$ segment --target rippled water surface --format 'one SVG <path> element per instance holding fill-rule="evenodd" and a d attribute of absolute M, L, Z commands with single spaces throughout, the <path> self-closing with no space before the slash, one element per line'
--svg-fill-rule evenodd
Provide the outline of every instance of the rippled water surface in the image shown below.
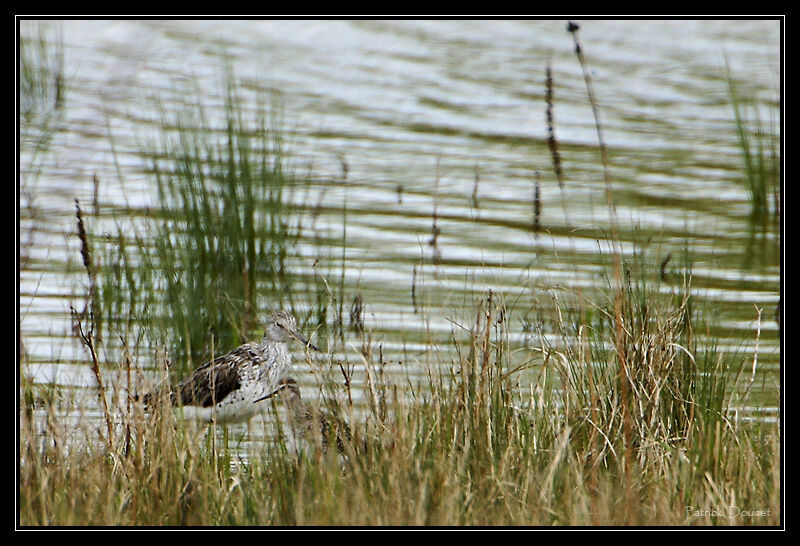
<path fill-rule="evenodd" d="M 98 214 L 90 219 L 97 230 L 115 227 L 121 210 L 155 207 L 153 176 L 146 171 L 160 117 L 159 109 L 176 110 L 201 100 L 212 123 L 223 120 L 222 76 L 226 58 L 243 90 L 244 108 L 252 108 L 259 93 L 279 93 L 292 171 L 309 177 L 309 190 L 293 196 L 315 221 L 307 224 L 290 264 L 297 275 L 311 275 L 322 237 L 332 242 L 324 253 L 344 258 L 347 302 L 362 294 L 366 327 L 390 364 L 386 372 L 424 377 L 423 357 L 433 344 L 450 345 L 455 323 L 470 321 L 477 302 L 491 290 L 513 308 L 509 327 L 512 349 L 524 349 L 533 341 L 522 319 L 555 287 L 586 290 L 601 287 L 610 223 L 596 129 L 582 74 L 565 21 L 126 21 L 45 22 L 63 40 L 66 89 L 63 108 L 49 143 L 36 153 L 29 137 L 36 129 L 22 124 L 20 214 L 20 331 L 33 380 L 80 387 L 94 384 L 85 353 L 72 334 L 68 310 L 85 291 L 75 230 L 74 198 L 91 212 L 97 178 Z M 597 99 L 609 160 L 623 252 L 630 257 L 635 243 L 646 246 L 649 259 L 656 264 L 691 248 L 695 297 L 714 308 L 713 332 L 723 350 L 758 352 L 756 414 L 777 416 L 780 350 L 775 310 L 780 291 L 779 233 L 776 222 L 753 223 L 725 74 L 726 58 L 738 87 L 755 96 L 760 118 L 778 128 L 780 51 L 779 21 L 582 21 L 580 35 Z M 545 71 L 548 61 L 553 69 L 555 126 L 564 174 L 563 192 L 556 181 L 547 142 Z M 540 179 L 540 231 L 532 232 L 534 180 Z M 34 35 L 34 23 L 21 21 L 21 38 Z M 313 384 L 313 376 L 300 369 L 301 382 Z M 434 218 L 440 234 L 431 246 Z"/>

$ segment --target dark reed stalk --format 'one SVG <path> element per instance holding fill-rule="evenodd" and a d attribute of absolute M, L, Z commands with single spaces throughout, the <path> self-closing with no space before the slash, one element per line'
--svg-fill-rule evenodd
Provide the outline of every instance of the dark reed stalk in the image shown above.
<path fill-rule="evenodd" d="M 416 292 L 416 278 L 417 272 L 416 263 L 413 266 L 412 272 L 411 295 L 412 303 L 415 315 L 417 313 Z"/>
<path fill-rule="evenodd" d="M 667 282 L 667 278 L 666 274 L 667 272 L 666 268 L 672 257 L 671 251 L 661 262 L 660 267 L 660 278 L 663 282 Z"/>
<path fill-rule="evenodd" d="M 538 170 L 535 173 L 534 185 L 533 208 L 533 219 L 532 230 L 536 235 L 540 230 L 541 201 L 540 196 L 540 180 L 541 176 Z"/>
<path fill-rule="evenodd" d="M 90 283 L 90 296 L 93 292 L 95 283 L 95 271 L 92 263 L 91 252 L 82 216 L 82 212 L 79 205 L 79 201 L 75 199 L 77 223 L 78 236 L 81 243 L 81 251 L 82 261 L 88 275 Z"/>
<path fill-rule="evenodd" d="M 99 179 L 95 171 L 92 177 L 93 189 L 92 198 L 93 210 L 96 217 L 99 213 L 99 204 L 98 200 L 99 188 Z"/>
<path fill-rule="evenodd" d="M 432 263 L 437 266 L 441 261 L 441 252 L 438 246 L 438 238 L 441 232 L 440 228 L 438 226 L 438 209 L 439 187 L 439 181 L 440 173 L 439 169 L 440 163 L 440 158 L 437 157 L 435 170 L 434 193 L 434 205 L 432 217 L 432 226 L 431 230 L 432 234 L 431 238 L 427 243 L 433 248 Z"/>
<path fill-rule="evenodd" d="M 350 315 L 350 327 L 359 334 L 364 334 L 364 317 L 363 298 L 361 293 L 359 291 L 354 298 L 351 304 L 349 313 Z"/>
<path fill-rule="evenodd" d="M 131 360 L 127 345 L 122 338 L 123 352 L 123 358 L 126 382 L 126 404 L 125 413 L 126 417 L 125 424 L 125 435 L 123 451 L 124 456 L 128 457 L 130 454 L 132 434 L 131 433 L 131 422 L 133 395 L 133 391 L 131 369 Z"/>
<path fill-rule="evenodd" d="M 578 36 L 579 25 L 571 21 L 567 24 L 567 30 L 572 36 L 575 46 L 575 53 L 581 67 L 589 101 L 594 117 L 605 183 L 605 191 L 607 203 L 611 217 L 611 240 L 614 247 L 613 257 L 614 277 L 616 282 L 614 314 L 615 318 L 615 344 L 617 355 L 620 361 L 620 373 L 619 384 L 623 410 L 623 418 L 626 442 L 625 474 L 628 485 L 630 485 L 630 473 L 632 425 L 628 409 L 629 391 L 628 367 L 626 357 L 626 340 L 623 325 L 622 312 L 623 296 L 621 262 L 621 251 L 618 230 L 618 222 L 612 187 L 608 155 L 599 114 L 599 110 L 586 60 Z"/>
<path fill-rule="evenodd" d="M 486 300 L 486 304 L 483 317 L 485 322 L 483 335 L 481 337 L 481 358 L 480 381 L 481 387 L 479 397 L 479 403 L 488 398 L 488 390 L 490 383 L 490 378 L 491 371 L 489 367 L 490 361 L 491 331 L 494 307 L 493 300 L 493 292 L 490 288 Z"/>
<path fill-rule="evenodd" d="M 343 217 L 342 224 L 342 246 L 341 269 L 339 292 L 339 298 L 338 314 L 336 323 L 341 343 L 344 343 L 344 322 L 343 313 L 344 291 L 346 267 L 347 233 L 347 178 L 349 171 L 349 165 L 344 155 L 340 155 L 340 160 L 342 172 L 341 179 L 341 183 L 343 187 L 343 198 L 342 213 Z"/>
<path fill-rule="evenodd" d="M 113 430 L 111 417 L 106 398 L 104 384 L 95 345 L 95 302 L 96 298 L 95 289 L 96 268 L 93 263 L 89 242 L 78 200 L 75 198 L 78 237 L 81 242 L 81 254 L 83 263 L 89 279 L 89 290 L 84 311 L 80 314 L 70 305 L 71 313 L 75 322 L 77 334 L 79 338 L 89 351 L 92 361 L 91 369 L 96 380 L 98 389 L 98 398 L 105 418 L 107 431 L 107 445 L 110 453 L 113 449 Z M 89 329 L 84 331 L 82 317 L 86 317 L 87 309 L 89 314 Z"/>
<path fill-rule="evenodd" d="M 614 202 L 607 147 L 604 139 L 602 126 L 600 119 L 599 110 L 590 75 L 584 54 L 578 36 L 579 26 L 573 22 L 569 22 L 567 28 L 573 38 L 575 45 L 575 53 L 581 67 L 587 91 L 587 95 L 591 106 L 594 118 L 606 187 L 606 192 L 607 204 L 612 215 L 612 237 L 615 244 L 619 244 L 618 236 L 616 235 L 617 227 L 616 207 Z"/>
<path fill-rule="evenodd" d="M 479 166 L 476 162 L 475 169 L 474 184 L 472 193 L 471 197 L 472 207 L 479 210 L 478 191 L 480 177 L 479 172 Z"/>
<path fill-rule="evenodd" d="M 555 135 L 553 111 L 554 98 L 553 93 L 553 80 L 550 62 L 548 61 L 546 68 L 546 91 L 545 95 L 546 105 L 546 117 L 548 136 L 548 147 L 551 153 L 551 157 L 554 171 L 560 189 L 563 194 L 564 188 L 564 182 L 560 154 L 558 148 L 558 143 Z"/>
<path fill-rule="evenodd" d="M 547 141 L 551 156 L 551 160 L 556 178 L 558 182 L 565 222 L 567 229 L 571 231 L 571 223 L 570 223 L 566 197 L 563 171 L 561 157 L 559 150 L 558 141 L 555 134 L 554 101 L 554 87 L 552 70 L 549 58 L 546 67 L 545 91 L 546 113 L 546 117 L 548 137 Z M 537 179 L 537 192 L 539 180 Z M 537 177 L 539 174 L 537 170 Z"/>

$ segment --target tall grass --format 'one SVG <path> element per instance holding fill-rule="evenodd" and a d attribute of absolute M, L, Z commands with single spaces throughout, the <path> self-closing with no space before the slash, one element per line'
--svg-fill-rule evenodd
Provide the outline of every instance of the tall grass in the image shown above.
<path fill-rule="evenodd" d="M 622 304 L 629 396 L 621 397 L 616 317 L 617 295 L 591 302 L 554 291 L 554 317 L 537 314 L 532 321 L 539 340 L 532 349 L 510 351 L 509 331 L 514 315 L 497 292 L 475 303 L 473 322 L 454 330 L 452 361 L 432 362 L 427 380 L 406 385 L 390 383 L 378 370 L 384 365 L 370 349 L 360 354 L 367 406 L 353 410 L 330 355 L 320 364 L 324 406 L 350 421 L 351 439 L 340 456 L 334 450 L 290 449 L 277 431 L 270 441 L 253 448 L 247 460 L 236 460 L 226 448 L 213 445 L 214 434 L 202 436 L 167 412 L 148 418 L 136 407 L 122 416 L 118 435 L 127 425 L 132 432 L 128 450 L 117 440 L 113 448 L 64 453 L 47 446 L 40 449 L 23 425 L 20 522 L 24 525 L 545 525 L 776 525 L 780 522 L 778 438 L 776 427 L 768 423 L 736 424 L 729 419 L 730 370 L 742 366 L 743 356 L 707 349 L 697 341 L 703 324 L 692 303 L 688 270 L 680 287 L 668 293 L 659 289 L 659 271 L 628 262 Z M 526 391 L 520 389 L 520 374 L 536 368 L 539 379 Z M 626 432 L 622 415 L 632 415 L 633 428 Z"/>
<path fill-rule="evenodd" d="M 768 126 L 761 116 L 755 98 L 742 90 L 735 80 L 729 64 L 726 58 L 725 67 L 725 76 L 730 102 L 733 112 L 738 143 L 744 171 L 744 181 L 750 194 L 751 208 L 751 215 L 754 220 L 762 220 L 768 217 L 770 210 L 770 199 L 774 200 L 772 210 L 775 216 L 779 215 L 780 168 L 781 160 L 778 148 L 779 134 L 773 123 Z"/>
<path fill-rule="evenodd" d="M 64 54 L 63 38 L 59 27 L 52 27 L 41 21 L 25 21 L 20 23 L 25 32 L 21 32 L 19 43 L 19 85 L 20 113 L 26 121 L 36 116 L 61 108 L 63 104 L 65 91 Z"/>
<path fill-rule="evenodd" d="M 128 241 L 123 229 L 108 241 L 106 265 L 102 271 L 105 308 L 115 330 L 129 331 L 118 319 L 136 318 L 155 344 L 172 348 L 171 357 L 179 374 L 212 354 L 250 340 L 259 318 L 271 308 L 294 307 L 292 279 L 287 263 L 300 228 L 291 197 L 303 182 L 288 172 L 280 122 L 280 105 L 275 97 L 261 98 L 254 113 L 242 110 L 239 90 L 231 71 L 227 71 L 223 87 L 225 116 L 220 129 L 208 120 L 204 106 L 198 101 L 194 108 L 187 107 L 175 113 L 162 112 L 161 126 L 149 168 L 157 193 L 156 209 L 152 209 L 140 236 Z"/>
<path fill-rule="evenodd" d="M 22 258 L 26 260 L 36 229 L 36 216 L 40 213 L 34 198 L 35 188 L 44 160 L 58 126 L 57 122 L 62 119 L 67 87 L 64 69 L 64 46 L 60 27 L 54 27 L 39 21 L 21 21 L 18 48 L 18 79 L 19 149 L 21 170 L 20 175 L 20 194 L 24 199 L 26 209 L 32 220 L 27 239 L 22 247 Z"/>

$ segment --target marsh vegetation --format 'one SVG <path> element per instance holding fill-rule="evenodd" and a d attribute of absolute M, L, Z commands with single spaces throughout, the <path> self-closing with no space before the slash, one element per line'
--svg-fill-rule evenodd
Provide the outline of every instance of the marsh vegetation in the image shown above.
<path fill-rule="evenodd" d="M 727 183 L 747 188 L 744 217 L 746 254 L 718 252 L 715 233 L 694 233 L 666 221 L 658 230 L 622 212 L 653 207 L 658 200 L 723 219 L 725 206 L 635 192 L 614 166 L 621 149 L 607 145 L 602 113 L 576 28 L 572 32 L 594 146 L 571 145 L 560 137 L 558 66 L 549 56 L 537 79 L 548 137 L 535 142 L 507 137 L 500 146 L 534 148 L 541 165 L 525 171 L 509 198 L 495 184 L 499 173 L 475 163 L 430 162 L 424 188 L 391 178 L 380 202 L 365 200 L 375 182 L 352 178 L 359 151 L 344 148 L 325 177 L 296 166 L 282 92 L 252 86 L 226 57 L 216 68 L 219 103 L 210 104 L 198 81 L 181 82 L 154 101 L 156 114 L 136 141 L 140 190 L 130 189 L 123 152 L 110 125 L 105 136 L 126 200 L 138 191 L 149 198 L 122 206 L 104 202 L 105 178 L 94 175 L 91 193 L 69 203 L 67 259 L 58 267 L 36 247 L 43 218 L 36 182 L 42 168 L 24 162 L 20 263 L 71 279 L 68 317 L 75 355 L 41 358 L 42 335 L 20 333 L 19 390 L 19 525 L 44 525 L 382 525 L 778 525 L 782 519 L 777 328 L 772 307 L 714 298 L 726 288 L 755 293 L 775 284 L 771 275 L 779 260 L 780 170 L 778 134 L 729 68 L 718 76 L 734 122 L 727 126 L 739 148 L 740 170 Z M 260 335 L 258 320 L 267 309 L 290 309 L 324 353 L 298 360 L 299 385 L 308 406 L 347 428 L 347 440 L 330 438 L 331 450 L 293 440 L 283 403 L 276 398 L 268 415 L 241 427 L 197 427 L 168 412 L 145 412 L 135 396 L 162 381 L 176 381 L 213 356 Z M 28 95 L 20 120 L 22 134 L 56 135 L 35 111 L 48 96 L 54 111 L 70 103 L 69 87 L 63 88 L 62 40 L 39 26 L 21 46 L 21 95 Z M 41 362 L 85 370 L 88 380 L 78 387 L 41 378 Z M 417 241 L 398 250 L 369 242 L 370 235 L 391 220 L 394 235 Z M 22 140 L 22 155 L 46 161 L 50 138 Z M 595 187 L 571 183 L 567 174 L 577 160 L 599 181 Z M 575 207 L 572 194 L 594 193 L 590 208 Z M 454 192 L 452 177 L 468 178 L 469 192 Z M 730 279 L 730 261 L 752 273 Z M 422 136 L 432 128 L 417 124 L 411 131 Z"/>

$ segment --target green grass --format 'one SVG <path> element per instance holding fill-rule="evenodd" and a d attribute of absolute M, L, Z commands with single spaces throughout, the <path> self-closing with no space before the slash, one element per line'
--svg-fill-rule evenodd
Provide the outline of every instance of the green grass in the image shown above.
<path fill-rule="evenodd" d="M 743 165 L 744 180 L 750 194 L 751 206 L 751 214 L 754 220 L 762 220 L 768 217 L 770 210 L 770 199 L 773 200 L 772 211 L 777 219 L 779 212 L 780 170 L 779 133 L 773 121 L 769 126 L 762 120 L 755 97 L 742 90 L 734 78 L 726 58 L 725 76 L 730 101 L 733 111 L 737 137 Z"/>
<path fill-rule="evenodd" d="M 21 23 L 22 28 L 29 32 L 21 32 L 19 44 L 19 78 L 20 112 L 25 121 L 49 111 L 63 107 L 65 91 L 64 57 L 63 38 L 59 27 L 50 27 L 39 21 L 26 21 Z"/>
<path fill-rule="evenodd" d="M 99 242 L 105 255 L 100 273 L 102 306 L 108 329 L 127 335 L 137 326 L 143 329 L 151 345 L 171 348 L 170 358 L 179 365 L 172 370 L 186 372 L 213 353 L 248 341 L 258 326 L 257 320 L 271 308 L 294 308 L 293 280 L 287 266 L 301 227 L 291 197 L 306 184 L 288 171 L 280 124 L 280 106 L 275 97 L 259 97 L 259 107 L 253 112 L 243 112 L 233 74 L 227 70 L 224 80 L 224 125 L 215 130 L 207 119 L 201 102 L 170 114 L 163 109 L 157 142 L 148 144 L 150 162 L 148 169 L 156 187 L 158 208 L 149 212 L 139 233 L 131 239 L 121 227 L 115 236 Z"/>
<path fill-rule="evenodd" d="M 41 169 L 63 116 L 67 90 L 67 83 L 64 68 L 65 59 L 63 40 L 60 27 L 55 27 L 40 21 L 21 21 L 18 48 L 19 137 L 20 162 L 23 166 L 20 178 L 20 190 L 27 198 L 27 205 L 33 217 L 36 213 L 36 206 L 33 200 L 34 188 L 39 177 Z"/>

